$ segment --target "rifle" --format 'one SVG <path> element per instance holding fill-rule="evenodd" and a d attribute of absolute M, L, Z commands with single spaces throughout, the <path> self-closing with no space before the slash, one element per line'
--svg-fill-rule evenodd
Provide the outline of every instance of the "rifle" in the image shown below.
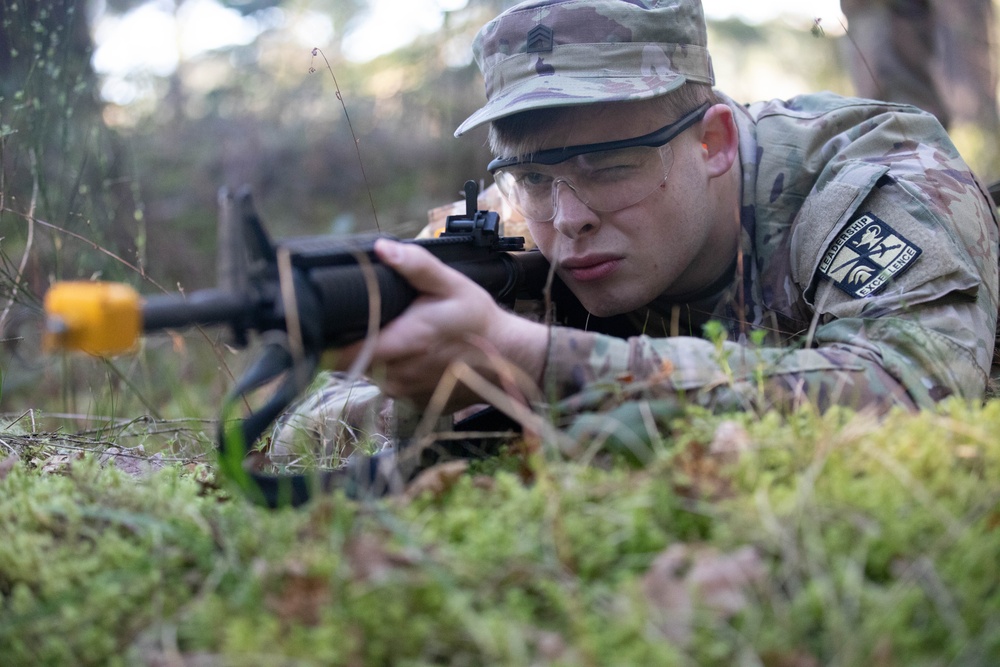
<path fill-rule="evenodd" d="M 46 342 L 48 349 L 79 350 L 103 356 L 131 349 L 141 334 L 200 325 L 228 325 L 234 346 L 247 347 L 251 331 L 262 341 L 260 353 L 224 400 L 217 437 L 219 470 L 254 500 L 270 507 L 303 504 L 317 491 L 344 490 L 349 496 L 385 494 L 443 457 L 477 457 L 492 454 L 497 447 L 480 437 L 451 441 L 433 450 L 418 452 L 404 467 L 396 451 L 353 459 L 346 468 L 317 471 L 313 474 L 265 474 L 248 469 L 245 458 L 256 441 L 314 378 L 322 352 L 362 339 L 374 324 L 384 325 L 402 313 L 417 295 L 414 289 L 397 273 L 379 262 L 374 253 L 374 240 L 388 235 L 369 234 L 343 238 L 316 236 L 272 241 L 254 207 L 249 189 L 243 188 L 234 198 L 226 189 L 220 192 L 218 288 L 195 291 L 186 297 L 177 294 L 143 297 L 121 283 L 78 282 L 56 283 L 45 296 Z M 549 265 L 539 251 L 525 251 L 523 237 L 501 237 L 499 214 L 477 209 L 479 187 L 471 180 L 465 184 L 465 214 L 447 216 L 445 230 L 436 238 L 403 240 L 421 246 L 486 289 L 498 302 L 511 306 L 516 298 L 539 298 L 548 277 Z M 242 417 L 234 417 L 251 392 L 282 378 L 264 405 Z M 495 425 L 496 418 L 488 414 L 456 426 L 456 430 L 480 430 Z"/>

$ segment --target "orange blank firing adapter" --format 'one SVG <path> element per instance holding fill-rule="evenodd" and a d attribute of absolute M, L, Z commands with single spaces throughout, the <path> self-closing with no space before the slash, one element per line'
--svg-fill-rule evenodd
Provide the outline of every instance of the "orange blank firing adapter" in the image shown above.
<path fill-rule="evenodd" d="M 135 346 L 141 332 L 142 321 L 141 310 L 141 296 L 129 286 L 120 283 L 85 281 L 58 282 L 47 291 L 44 302 L 46 317 L 44 344 L 46 349 L 52 351 L 81 351 L 98 356 L 110 356 L 128 351 Z"/>

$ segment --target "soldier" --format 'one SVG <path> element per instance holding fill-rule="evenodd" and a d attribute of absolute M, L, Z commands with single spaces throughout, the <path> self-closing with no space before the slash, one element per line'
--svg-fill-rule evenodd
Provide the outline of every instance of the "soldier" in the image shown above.
<path fill-rule="evenodd" d="M 993 354 L 998 305 L 998 222 L 992 204 L 934 116 L 910 106 L 816 94 L 743 106 L 716 90 L 699 0 L 531 0 L 501 14 L 478 33 L 473 50 L 485 80 L 487 103 L 457 128 L 457 137 L 486 122 L 495 159 L 488 167 L 506 201 L 525 218 L 534 241 L 555 269 L 555 325 L 523 318 L 496 305 L 484 291 L 416 246 L 379 241 L 376 253 L 421 292 L 416 302 L 377 336 L 368 368 L 381 392 L 336 381 L 318 393 L 281 425 L 279 444 L 298 428 L 329 438 L 345 423 L 358 424 L 366 412 L 385 428 L 385 395 L 423 408 L 450 366 L 460 359 L 496 382 L 512 367 L 542 388 L 541 396 L 578 427 L 588 412 L 626 410 L 645 401 L 654 420 L 682 401 L 720 409 L 793 408 L 804 403 L 877 410 L 926 408 L 951 395 L 972 401 L 983 398 Z M 447 407 L 452 410 L 483 400 L 467 389 L 452 393 Z M 344 369 L 362 351 L 361 343 L 339 351 Z"/>

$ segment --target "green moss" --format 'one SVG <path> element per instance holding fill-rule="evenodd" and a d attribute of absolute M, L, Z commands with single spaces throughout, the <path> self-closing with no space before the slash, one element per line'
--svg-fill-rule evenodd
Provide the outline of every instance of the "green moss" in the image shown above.
<path fill-rule="evenodd" d="M 980 409 L 949 403 L 935 413 L 893 415 L 881 422 L 847 413 L 715 417 L 695 411 L 674 423 L 671 446 L 642 470 L 623 463 L 602 467 L 552 459 L 535 461 L 532 483 L 525 483 L 509 462 L 480 467 L 441 496 L 360 504 L 332 496 L 296 511 L 270 512 L 204 489 L 190 473 L 173 468 L 136 480 L 87 458 L 73 463 L 65 474 L 49 474 L 20 463 L 0 483 L 0 650 L 7 664 L 147 664 L 163 654 L 212 655 L 220 664 L 371 665 L 730 665 L 814 659 L 820 664 L 991 665 L 1000 655 L 1000 530 L 1000 444 L 993 436 L 1000 426 L 1000 406 L 993 401 Z M 740 589 L 746 603 L 732 614 L 696 605 L 681 645 L 667 640 L 659 624 L 678 615 L 651 602 L 646 577 L 656 556 L 677 543 L 725 554 L 750 545 L 763 569 L 763 578 Z M 746 431 L 742 455 L 714 455 L 709 445 L 724 420 Z M 684 591 L 693 591 L 684 567 L 676 573 Z"/>

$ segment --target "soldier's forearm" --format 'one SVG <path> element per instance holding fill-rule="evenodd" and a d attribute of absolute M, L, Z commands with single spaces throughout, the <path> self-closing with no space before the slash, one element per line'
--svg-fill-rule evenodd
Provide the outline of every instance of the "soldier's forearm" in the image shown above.
<path fill-rule="evenodd" d="M 704 339 L 689 337 L 662 338 L 636 337 L 627 340 L 563 328 L 554 328 L 544 385 L 554 400 L 603 386 L 608 387 L 609 395 L 621 387 L 623 395 L 660 395 L 666 392 L 675 393 L 700 404 L 719 407 L 750 406 L 791 409 L 807 401 L 822 410 L 837 405 L 881 412 L 899 406 L 912 409 L 919 405 L 901 383 L 873 356 L 840 344 L 808 349 L 743 346 L 734 342 L 713 343 Z"/>

